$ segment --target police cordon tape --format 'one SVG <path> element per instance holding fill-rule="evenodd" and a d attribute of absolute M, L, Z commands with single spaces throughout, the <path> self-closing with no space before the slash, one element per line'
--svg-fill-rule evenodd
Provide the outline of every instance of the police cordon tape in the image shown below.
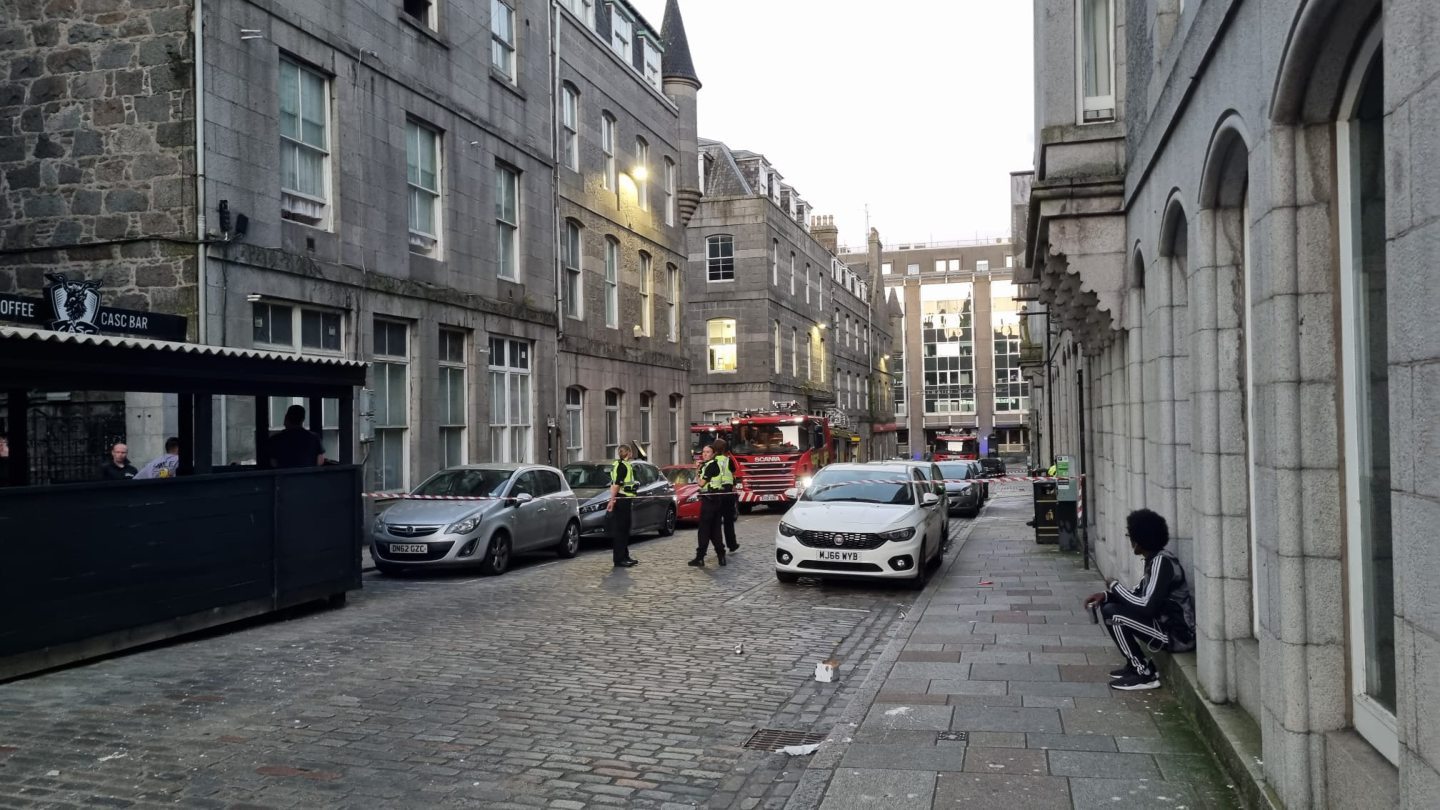
<path fill-rule="evenodd" d="M 379 500 L 429 500 L 458 501 L 515 500 L 515 496 L 470 496 L 448 495 L 422 495 L 399 492 L 362 492 L 362 497 Z M 1061 483 L 1069 482 L 1070 478 L 1039 476 L 1006 476 L 993 478 L 971 479 L 940 479 L 940 483 L 1013 483 L 1038 481 Z M 889 484 L 898 483 L 893 479 L 866 479 L 843 482 L 847 484 Z M 670 500 L 674 500 L 674 495 L 635 495 L 628 498 L 632 500 L 652 498 Z M 693 494 L 701 496 L 741 495 L 741 491 L 729 492 L 699 492 Z M 1083 481 L 1084 475 L 1071 477 Z"/>

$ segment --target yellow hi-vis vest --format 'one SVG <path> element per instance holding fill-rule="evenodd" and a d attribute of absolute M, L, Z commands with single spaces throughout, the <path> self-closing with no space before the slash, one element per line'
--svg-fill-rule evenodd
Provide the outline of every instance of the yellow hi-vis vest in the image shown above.
<path fill-rule="evenodd" d="M 612 465 L 611 480 L 612 485 L 619 485 L 620 489 L 618 495 L 622 497 L 636 497 L 637 489 L 633 465 L 620 459 L 616 459 Z"/>
<path fill-rule="evenodd" d="M 715 457 L 702 468 L 701 474 L 704 478 L 706 470 L 710 465 L 714 465 L 716 471 L 715 475 L 707 477 L 703 489 L 707 491 L 721 491 L 728 487 L 733 487 L 734 479 L 731 461 L 728 456 L 721 455 Z"/>

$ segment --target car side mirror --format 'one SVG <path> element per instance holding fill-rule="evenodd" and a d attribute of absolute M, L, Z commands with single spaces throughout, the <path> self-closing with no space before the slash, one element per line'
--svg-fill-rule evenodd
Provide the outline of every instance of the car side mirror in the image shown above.
<path fill-rule="evenodd" d="M 534 496 L 528 493 L 520 493 L 513 496 L 513 500 L 516 506 L 521 506 L 534 500 Z"/>
<path fill-rule="evenodd" d="M 800 493 L 799 489 L 792 487 L 793 488 L 788 488 L 784 491 L 784 495 L 788 498 L 792 500 L 798 499 Z"/>
<path fill-rule="evenodd" d="M 927 492 L 922 495 L 921 504 L 926 507 L 934 506 L 939 503 L 940 499 L 934 492 Z"/>

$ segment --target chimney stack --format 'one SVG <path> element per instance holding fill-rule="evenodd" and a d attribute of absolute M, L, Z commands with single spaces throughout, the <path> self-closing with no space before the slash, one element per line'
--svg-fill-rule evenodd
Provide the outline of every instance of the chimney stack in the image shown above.
<path fill-rule="evenodd" d="M 813 238 L 833 254 L 838 254 L 838 229 L 835 225 L 833 215 L 817 215 L 812 218 L 810 231 Z"/>

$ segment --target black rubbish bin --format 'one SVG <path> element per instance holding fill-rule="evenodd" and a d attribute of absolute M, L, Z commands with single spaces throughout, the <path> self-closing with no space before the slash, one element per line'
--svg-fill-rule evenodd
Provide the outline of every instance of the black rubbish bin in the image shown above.
<path fill-rule="evenodd" d="M 1037 544 L 1056 544 L 1059 540 L 1059 533 L 1057 517 L 1057 484 L 1052 481 L 1035 481 L 1033 487 L 1035 540 Z"/>
<path fill-rule="evenodd" d="M 1078 531 L 1078 517 L 1077 502 L 1073 500 L 1062 500 L 1054 503 L 1058 543 L 1062 551 L 1076 551 L 1080 550 Z"/>

